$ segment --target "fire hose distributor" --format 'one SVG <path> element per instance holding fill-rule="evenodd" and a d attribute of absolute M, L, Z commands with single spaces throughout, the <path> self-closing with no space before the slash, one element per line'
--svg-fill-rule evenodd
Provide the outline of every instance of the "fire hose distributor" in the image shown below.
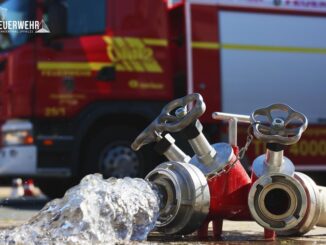
<path fill-rule="evenodd" d="M 279 104 L 257 110 L 250 116 L 216 112 L 212 114 L 214 119 L 229 121 L 229 144 L 221 143 L 210 145 L 202 132 L 202 126 L 197 118 L 205 112 L 205 105 L 202 98 L 199 94 L 193 94 L 173 101 L 163 108 L 161 113 L 136 139 L 132 145 L 132 149 L 137 150 L 147 143 L 156 142 L 155 147 L 156 151 L 167 157 L 171 161 L 160 164 L 146 176 L 147 180 L 151 181 L 159 193 L 161 201 L 159 219 L 157 223 L 157 229 L 166 234 L 189 234 L 197 229 L 200 237 L 207 237 L 208 226 L 209 222 L 213 221 L 213 233 L 215 237 L 219 237 L 222 231 L 223 219 L 238 220 L 255 220 L 265 228 L 265 238 L 274 238 L 275 233 L 287 235 L 302 234 L 310 230 L 315 224 L 326 226 L 326 195 L 325 188 L 319 187 L 306 175 L 294 172 L 294 167 L 291 161 L 282 155 L 285 145 L 296 143 L 307 126 L 307 120 L 304 115 L 294 111 L 288 106 Z M 253 138 L 250 132 L 250 128 L 254 128 L 254 135 L 259 139 L 267 142 L 267 153 L 254 160 L 251 180 L 239 161 L 247 150 Z M 190 159 L 181 149 L 177 147 L 171 135 L 162 133 L 182 131 L 196 154 Z M 237 144 L 237 122 L 250 123 L 246 145 L 239 150 Z M 278 117 L 274 118 L 270 112 L 280 110 L 288 114 L 285 119 Z M 301 123 L 299 127 L 288 127 L 293 120 L 297 120 Z M 257 120 L 257 116 L 267 117 L 267 125 Z M 186 106 L 195 102 L 195 104 L 188 113 Z"/>
<path fill-rule="evenodd" d="M 201 206 L 200 219 L 194 215 L 191 222 L 185 214 L 186 206 L 179 209 L 166 208 L 162 207 L 161 212 L 160 219 L 157 225 L 160 231 L 169 234 L 187 234 L 199 228 L 198 232 L 200 237 L 207 237 L 208 223 L 213 220 L 213 229 L 216 237 L 220 236 L 222 229 L 222 222 L 224 218 L 239 220 L 250 220 L 250 214 L 247 203 L 247 197 L 251 183 L 249 177 L 239 161 L 237 146 L 225 143 L 210 144 L 202 132 L 202 126 L 197 118 L 204 112 L 204 108 L 200 113 L 193 113 L 199 105 L 204 105 L 203 98 L 195 93 L 196 101 L 194 108 L 187 112 L 186 104 L 191 101 L 184 103 L 171 102 L 167 107 L 169 109 L 163 109 L 160 117 L 164 120 L 158 119 L 153 122 L 165 120 L 164 131 L 171 132 L 181 131 L 187 139 L 195 154 L 190 161 L 191 164 L 185 164 L 184 161 L 164 163 L 160 165 L 145 177 L 163 189 L 162 193 L 166 192 L 173 193 L 170 189 L 176 189 L 180 187 L 184 190 L 192 190 L 195 195 L 203 190 L 205 193 L 198 196 L 211 199 L 195 203 Z M 159 139 L 155 147 L 156 150 L 167 157 L 171 160 L 171 154 L 166 154 L 165 150 L 171 147 L 161 147 L 162 140 Z M 170 122 L 177 123 L 182 122 L 188 120 L 178 127 L 171 128 L 168 126 Z M 136 145 L 142 144 L 140 139 L 149 139 L 141 134 L 136 140 Z M 152 129 L 161 130 L 156 126 L 150 126 L 150 131 L 144 130 L 145 134 L 154 130 Z M 182 178 L 175 177 L 183 172 L 188 173 Z M 162 202 L 167 204 L 166 200 L 173 200 L 173 198 L 168 198 L 164 197 Z M 165 170 L 173 170 L 174 177 Z M 171 116 L 171 111 L 175 111 L 175 116 Z M 194 208 L 191 208 L 189 212 L 195 212 Z M 236 122 L 233 127 L 232 130 L 236 129 Z M 195 172 L 191 176 L 190 169 Z M 173 196 L 173 194 L 165 194 L 165 196 Z M 248 117 L 245 122 L 251 122 Z M 233 136 L 236 136 L 236 132 L 233 132 Z M 186 96 L 179 101 L 185 100 Z M 170 169 L 166 168 L 168 163 Z M 164 204 L 165 207 L 169 207 L 169 205 Z M 181 196 L 186 196 L 184 192 Z M 236 144 L 236 140 L 232 142 Z"/>
<path fill-rule="evenodd" d="M 240 220 L 252 220 L 247 202 L 251 182 L 250 178 L 242 166 L 239 160 L 247 149 L 252 139 L 250 134 L 246 146 L 239 151 L 237 145 L 237 121 L 250 123 L 250 117 L 239 115 L 216 113 L 212 116 L 216 119 L 229 120 L 230 144 L 220 143 L 210 145 L 202 132 L 202 126 L 197 118 L 205 112 L 205 105 L 202 98 L 199 94 L 192 94 L 171 102 L 163 108 L 161 113 L 136 139 L 132 145 L 133 150 L 137 150 L 144 145 L 155 141 L 155 150 L 166 156 L 170 161 L 159 165 L 147 175 L 146 179 L 154 183 L 161 196 L 160 216 L 156 226 L 158 230 L 167 234 L 188 234 L 198 229 L 199 237 L 208 237 L 208 223 L 213 220 L 213 231 L 215 237 L 220 237 L 222 230 L 223 219 Z M 171 135 L 163 135 L 163 132 L 178 132 L 182 132 L 187 139 L 195 153 L 192 159 L 174 144 L 174 140 Z M 196 102 L 193 108 L 187 113 L 186 105 Z"/>
<path fill-rule="evenodd" d="M 207 181 L 204 174 L 196 166 L 189 164 L 190 158 L 176 145 L 172 136 L 168 134 L 163 135 L 166 132 L 177 132 L 187 127 L 200 116 L 205 112 L 205 104 L 200 94 L 191 94 L 179 99 L 172 101 L 163 108 L 160 115 L 138 136 L 132 144 L 133 150 L 138 150 L 144 145 L 156 141 L 154 149 L 159 153 L 165 156 L 169 161 L 159 165 L 146 176 L 146 179 L 152 183 L 159 193 L 160 199 L 160 215 L 156 225 L 158 231 L 168 234 L 188 234 L 193 232 L 198 229 L 206 218 L 209 211 L 210 201 L 210 195 Z M 184 117 L 180 118 L 173 114 L 174 110 L 185 106 L 194 103 L 193 107 Z"/>
<path fill-rule="evenodd" d="M 298 142 L 302 134 L 306 130 L 308 123 L 307 118 L 302 114 L 283 104 L 275 104 L 266 108 L 258 109 L 252 113 L 251 118 L 254 134 L 257 139 L 267 143 L 267 149 L 266 154 L 260 156 L 254 160 L 252 168 L 252 178 L 253 184 L 250 190 L 248 198 L 248 205 L 253 218 L 263 227 L 269 229 L 276 231 L 278 235 L 301 235 L 311 230 L 315 224 L 319 225 L 326 226 L 325 217 L 326 217 L 325 206 L 326 199 L 322 187 L 319 188 L 310 177 L 302 173 L 295 172 L 295 168 L 291 160 L 284 156 L 284 148 L 288 145 L 294 144 Z M 281 114 L 286 116 L 276 116 Z"/>

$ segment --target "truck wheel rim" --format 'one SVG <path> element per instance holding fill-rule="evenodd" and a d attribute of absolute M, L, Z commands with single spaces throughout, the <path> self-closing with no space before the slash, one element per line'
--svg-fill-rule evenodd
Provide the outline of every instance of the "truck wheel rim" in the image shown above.
<path fill-rule="evenodd" d="M 139 174 L 140 164 L 140 160 L 136 153 L 129 147 L 121 144 L 117 145 L 110 145 L 105 148 L 100 155 L 99 162 L 99 167 L 102 174 L 106 177 L 112 177 L 110 176 L 121 178 L 126 176 L 135 177 Z"/>

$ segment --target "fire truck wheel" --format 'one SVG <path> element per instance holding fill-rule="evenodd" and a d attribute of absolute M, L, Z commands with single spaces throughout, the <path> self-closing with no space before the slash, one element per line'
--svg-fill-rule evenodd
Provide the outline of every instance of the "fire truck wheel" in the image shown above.
<path fill-rule="evenodd" d="M 113 177 L 121 178 L 126 176 L 133 177 L 144 177 L 147 172 L 156 166 L 158 162 L 154 160 L 155 156 L 152 149 L 145 148 L 137 153 L 130 148 L 132 142 L 138 134 L 140 130 L 126 126 L 112 126 L 94 134 L 86 148 L 85 157 L 82 166 L 82 176 L 93 173 L 102 173 L 104 178 Z M 157 162 L 154 166 L 153 162 Z"/>

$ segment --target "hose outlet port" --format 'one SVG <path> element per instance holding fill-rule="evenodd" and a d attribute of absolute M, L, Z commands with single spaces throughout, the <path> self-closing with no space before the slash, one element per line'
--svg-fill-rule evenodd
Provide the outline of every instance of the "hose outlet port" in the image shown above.
<path fill-rule="evenodd" d="M 279 188 L 277 188 L 270 190 L 266 195 L 264 200 L 264 204 L 268 212 L 269 212 L 274 215 L 281 215 L 287 212 L 289 209 L 291 205 L 291 198 L 289 194 L 284 190 Z"/>
<path fill-rule="evenodd" d="M 276 174 L 265 175 L 259 178 L 253 185 L 249 192 L 248 205 L 253 218 L 262 226 L 265 228 L 277 231 L 287 231 L 297 227 L 304 218 L 308 207 L 307 200 L 307 196 L 304 188 L 299 181 L 298 181 L 293 177 L 285 174 L 275 173 Z"/>

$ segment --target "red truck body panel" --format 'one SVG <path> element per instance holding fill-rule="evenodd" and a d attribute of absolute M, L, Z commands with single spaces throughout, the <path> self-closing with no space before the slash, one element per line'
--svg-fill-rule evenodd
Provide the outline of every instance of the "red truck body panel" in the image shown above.
<path fill-rule="evenodd" d="M 34 45 L 31 42 L 9 52 L 0 54 L 0 59 L 3 63 L 4 72 L 0 73 L 1 88 L 0 121 L 3 122 L 10 118 L 27 118 L 33 115 L 33 98 L 34 93 L 33 89 L 35 78 L 35 66 Z"/>
<path fill-rule="evenodd" d="M 35 117 L 74 117 L 87 105 L 95 101 L 108 100 L 164 100 L 171 99 L 173 95 L 168 37 L 167 7 L 160 1 L 142 1 L 116 1 L 107 11 L 107 25 L 106 34 L 66 38 L 59 38 L 54 41 L 61 45 L 63 49 L 57 50 L 48 46 L 42 45 L 42 40 L 38 40 L 36 51 L 37 61 Z M 99 71 L 106 67 L 113 67 L 116 71 L 115 81 L 102 81 L 97 78 Z"/>

